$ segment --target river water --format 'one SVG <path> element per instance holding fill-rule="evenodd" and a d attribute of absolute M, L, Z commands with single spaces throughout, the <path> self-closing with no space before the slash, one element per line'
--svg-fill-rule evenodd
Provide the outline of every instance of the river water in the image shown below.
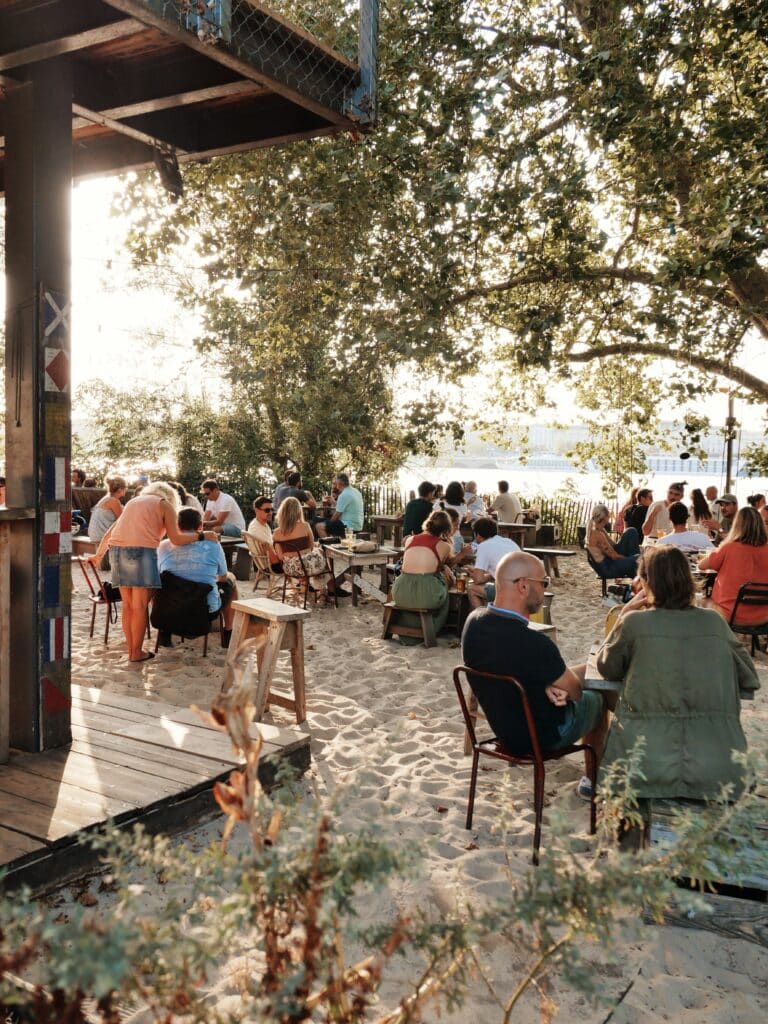
<path fill-rule="evenodd" d="M 459 464 L 411 464 L 401 469 L 397 479 L 398 486 L 406 492 L 416 489 L 424 479 L 445 486 L 452 480 L 477 482 L 479 494 L 496 494 L 499 479 L 508 481 L 511 491 L 528 499 L 540 496 L 549 498 L 566 497 L 612 501 L 614 488 L 604 489 L 600 473 L 583 473 L 533 468 L 504 468 L 472 465 L 470 460 L 461 460 Z M 670 483 L 687 479 L 686 497 L 696 486 L 703 491 L 710 485 L 718 486 L 718 494 L 724 493 L 724 480 L 715 473 L 690 472 L 686 474 L 651 473 L 634 478 L 637 485 L 654 489 L 654 498 L 663 498 Z M 746 503 L 747 496 L 756 493 L 768 493 L 768 478 L 741 479 L 736 480 L 734 492 L 742 505 Z M 630 495 L 629 488 L 620 492 L 619 498 L 623 501 Z"/>

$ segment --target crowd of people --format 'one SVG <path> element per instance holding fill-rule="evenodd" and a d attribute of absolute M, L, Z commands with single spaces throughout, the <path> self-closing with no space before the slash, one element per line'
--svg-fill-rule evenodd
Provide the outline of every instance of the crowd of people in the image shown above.
<path fill-rule="evenodd" d="M 649 488 L 635 490 L 613 524 L 607 505 L 595 505 L 587 528 L 586 547 L 593 566 L 605 577 L 631 576 L 633 596 L 612 619 L 596 660 L 602 677 L 622 683 L 619 696 L 585 689 L 585 665 L 566 666 L 549 636 L 528 629 L 528 617 L 540 608 L 550 581 L 539 558 L 524 552 L 506 553 L 495 566 L 495 592 L 467 618 L 462 639 L 463 660 L 470 670 L 516 678 L 525 687 L 541 747 L 555 751 L 580 741 L 594 747 L 604 771 L 619 759 L 626 760 L 636 743 L 643 744 L 632 785 L 638 797 L 715 799 L 726 786 L 735 796 L 745 784 L 743 766 L 732 754 L 747 749 L 740 718 L 740 700 L 751 698 L 760 685 L 752 658 L 728 624 L 752 626 L 768 623 L 768 604 L 736 605 L 741 586 L 755 582 L 768 583 L 768 534 L 765 496 L 753 495 L 741 509 L 734 494 L 718 497 L 716 488 L 693 492 L 690 505 L 684 504 L 684 482 L 670 485 L 665 500 L 655 501 Z M 494 733 L 515 753 L 530 753 L 532 745 L 515 689 L 503 681 L 470 674 L 471 685 Z M 717 573 L 707 608 L 697 598 L 694 572 Z M 577 786 L 581 797 L 592 798 L 591 782 L 585 774 Z M 609 533 L 611 525 L 620 527 L 620 536 Z"/>
<path fill-rule="evenodd" d="M 450 592 L 460 571 L 465 576 L 471 609 L 462 634 L 462 656 L 471 671 L 514 677 L 525 686 L 541 747 L 557 751 L 580 740 L 594 747 L 604 768 L 627 755 L 638 738 L 645 744 L 635 785 L 638 796 L 713 798 L 725 782 L 738 791 L 743 772 L 731 753 L 746 749 L 739 704 L 760 686 L 752 659 L 729 627 L 741 585 L 750 581 L 768 582 L 768 514 L 764 495 L 753 495 L 741 509 L 734 494 L 695 490 L 686 504 L 684 483 L 671 484 L 664 499 L 656 500 L 650 488 L 638 488 L 614 517 L 604 503 L 594 506 L 586 533 L 586 551 L 601 576 L 633 578 L 634 596 L 619 609 L 596 660 L 601 674 L 624 684 L 619 699 L 585 688 L 585 664 L 567 666 L 547 634 L 529 629 L 529 617 L 539 610 L 551 581 L 539 559 L 499 533 L 497 522 L 518 522 L 525 513 L 503 480 L 495 497 L 479 497 L 474 483 L 453 481 L 444 489 L 425 480 L 403 512 L 403 556 L 392 589 L 392 600 L 404 613 L 430 610 L 436 635 L 447 621 Z M 142 662 L 154 655 L 143 649 L 148 607 L 165 574 L 208 586 L 207 607 L 210 619 L 222 613 L 225 646 L 231 632 L 236 583 L 226 566 L 219 538 L 249 533 L 264 547 L 273 571 L 295 581 L 310 575 L 321 599 L 334 591 L 335 583 L 320 541 L 363 529 L 363 498 L 344 472 L 335 475 L 330 492 L 317 500 L 292 470 L 271 496 L 257 496 L 248 525 L 236 500 L 210 478 L 201 485 L 204 507 L 179 484 L 145 483 L 128 503 L 126 479 L 116 476 L 107 480 L 107 492 L 92 509 L 89 531 L 99 542 L 96 563 L 109 551 L 113 580 L 123 599 L 123 628 L 131 661 Z M 513 688 L 470 672 L 470 681 L 493 731 L 514 752 L 529 753 L 531 743 Z M 699 572 L 716 573 L 709 607 L 698 606 L 691 559 Z M 768 607 L 752 605 L 737 609 L 736 623 L 753 624 L 768 621 Z M 579 795 L 591 798 L 591 783 L 585 774 L 578 786 Z"/>
<path fill-rule="evenodd" d="M 143 662 L 155 656 L 143 648 L 149 607 L 156 592 L 164 590 L 169 577 L 192 585 L 207 586 L 207 602 L 210 619 L 223 615 L 222 646 L 228 646 L 233 622 L 232 602 L 238 595 L 234 576 L 228 570 L 219 538 L 240 538 L 246 530 L 265 547 L 274 572 L 282 573 L 295 587 L 305 586 L 308 576 L 321 604 L 336 587 L 318 538 L 343 536 L 347 530 L 363 530 L 363 501 L 361 492 L 351 485 L 348 475 L 341 472 L 334 477 L 330 493 L 323 496 L 320 508 L 312 494 L 303 487 L 300 474 L 291 470 L 270 498 L 262 494 L 253 501 L 254 517 L 248 525 L 236 498 L 222 490 L 215 478 L 205 479 L 200 487 L 204 506 L 178 482 L 149 482 L 146 477 L 135 482 L 129 501 L 127 481 L 119 475 L 106 479 L 106 492 L 92 508 L 87 526 L 89 539 L 98 545 L 91 561 L 99 567 L 109 555 L 113 586 L 118 586 L 122 602 L 122 623 L 130 662 Z M 81 470 L 72 470 L 72 486 L 82 487 L 94 484 Z M 160 629 L 159 646 L 172 646 L 172 636 L 168 630 Z M 304 508 L 321 513 L 311 525 L 305 518 Z M 184 622 L 179 622 L 178 632 L 184 636 Z M 274 532 L 270 524 L 274 515 L 276 522 Z"/>

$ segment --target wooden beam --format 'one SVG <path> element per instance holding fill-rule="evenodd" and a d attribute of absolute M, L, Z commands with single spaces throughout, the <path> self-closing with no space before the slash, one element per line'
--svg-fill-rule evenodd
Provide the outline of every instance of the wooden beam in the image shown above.
<path fill-rule="evenodd" d="M 131 17 L 105 25 L 77 32 L 20 49 L 0 54 L 0 72 L 34 63 L 38 63 L 64 54 L 71 53 L 109 41 L 135 34 L 146 29 L 143 24 Z"/>
<path fill-rule="evenodd" d="M 259 86 L 250 80 L 238 80 L 229 83 L 197 89 L 192 89 L 170 95 L 160 96 L 101 110 L 102 114 L 106 117 L 118 120 L 201 103 L 234 95 L 245 94 L 255 96 L 269 93 L 268 89 Z"/>
<path fill-rule="evenodd" d="M 286 66 L 291 62 L 285 58 L 293 43 L 297 53 L 303 40 L 295 34 L 293 40 L 289 30 L 276 21 L 271 22 L 269 35 L 274 37 L 274 42 L 265 43 L 257 53 L 257 41 L 247 46 L 241 40 L 240 49 L 249 53 L 247 60 L 230 51 L 225 42 L 215 45 L 198 40 L 196 34 L 181 27 L 162 14 L 151 9 L 139 0 L 104 0 L 108 5 L 157 29 L 167 37 L 235 71 L 243 77 L 253 80 L 324 119 L 348 128 L 353 123 L 341 112 L 341 106 L 309 95 L 310 91 L 322 95 L 328 92 L 328 78 L 330 73 L 338 82 L 338 93 L 343 95 L 345 82 L 352 84 L 354 76 L 346 64 L 337 64 L 318 51 L 316 72 L 305 71 L 306 92 L 299 84 L 290 84 L 285 79 Z M 255 25 L 250 34 L 256 41 L 260 34 Z M 294 69 L 289 67 L 294 83 L 298 77 Z M 305 48 L 304 59 L 309 54 Z"/>
<path fill-rule="evenodd" d="M 98 124 L 110 129 L 116 133 L 146 144 L 150 146 L 157 146 L 161 148 L 170 144 L 164 139 L 141 131 L 124 124 L 97 111 L 92 111 L 73 102 L 73 112 L 76 116 L 73 122 L 73 131 L 87 123 Z M 180 154 L 186 150 L 179 149 Z"/>

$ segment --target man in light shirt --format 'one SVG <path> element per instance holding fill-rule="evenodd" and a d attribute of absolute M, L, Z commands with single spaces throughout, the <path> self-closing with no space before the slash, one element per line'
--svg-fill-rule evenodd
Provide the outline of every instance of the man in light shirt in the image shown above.
<path fill-rule="evenodd" d="M 664 545 L 672 545 L 678 547 L 685 552 L 709 551 L 714 550 L 714 545 L 704 533 L 687 529 L 689 510 L 682 502 L 675 502 L 669 507 L 668 512 L 672 527 L 671 533 L 657 540 L 657 544 Z"/>
<path fill-rule="evenodd" d="M 666 499 L 654 502 L 650 505 L 644 522 L 642 526 L 642 531 L 645 536 L 657 536 L 671 532 L 672 524 L 669 517 L 669 507 L 676 502 L 681 502 L 684 496 L 685 482 L 673 483 L 669 486 Z"/>
<path fill-rule="evenodd" d="M 273 537 L 270 522 L 274 510 L 273 501 L 262 494 L 253 501 L 254 518 L 248 525 L 247 532 L 253 536 L 256 540 L 266 545 L 272 571 L 278 573 L 282 573 L 282 564 L 273 546 Z"/>
<path fill-rule="evenodd" d="M 502 480 L 498 482 L 499 493 L 494 499 L 489 510 L 497 512 L 499 521 L 503 523 L 514 523 L 518 522 L 518 517 L 522 515 L 522 507 L 519 498 L 514 494 L 509 493 L 509 482 Z"/>
<path fill-rule="evenodd" d="M 204 526 L 208 529 L 212 529 L 224 536 L 240 537 L 245 528 L 245 522 L 243 514 L 234 498 L 220 490 L 218 483 L 211 478 L 202 483 L 202 490 L 206 500 L 204 519 Z"/>
<path fill-rule="evenodd" d="M 485 508 L 483 500 L 477 493 L 477 483 L 474 481 L 466 481 L 465 488 L 464 501 L 470 514 L 470 520 L 473 521 L 480 516 L 485 516 Z"/>
<path fill-rule="evenodd" d="M 494 582 L 497 565 L 505 555 L 521 551 L 519 547 L 514 541 L 498 535 L 496 523 L 488 517 L 480 517 L 472 524 L 477 546 L 475 566 L 467 570 L 473 581 L 469 588 L 469 601 L 472 608 L 482 607 L 484 603 L 493 601 L 495 596 Z"/>

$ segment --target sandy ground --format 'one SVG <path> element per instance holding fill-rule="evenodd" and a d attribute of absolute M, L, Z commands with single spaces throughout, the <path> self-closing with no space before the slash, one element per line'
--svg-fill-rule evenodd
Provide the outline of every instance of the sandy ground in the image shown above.
<path fill-rule="evenodd" d="M 312 738 L 312 767 L 301 787 L 329 795 L 363 769 L 345 808 L 350 821 L 382 820 L 393 841 L 420 849 L 425 862 L 421 878 L 398 883 L 363 909 L 364 918 L 382 918 L 420 902 L 449 906 L 505 894 L 508 884 L 503 843 L 493 827 L 503 798 L 512 798 L 514 833 L 508 840 L 513 874 L 529 871 L 533 824 L 531 771 L 499 767 L 481 773 L 472 832 L 463 829 L 471 759 L 462 756 L 463 729 L 450 672 L 461 660 L 457 639 L 445 638 L 432 650 L 381 640 L 381 605 L 367 598 L 356 610 L 347 599 L 341 607 L 316 610 L 305 628 L 309 726 Z M 648 926 L 622 949 L 618 964 L 606 963 L 599 950 L 585 951 L 614 1003 L 632 981 L 632 987 L 611 1018 L 616 1024 L 658 1020 L 750 1024 L 768 1018 L 768 950 L 748 941 L 726 939 L 702 931 Z M 201 658 L 201 641 L 188 642 L 139 666 L 129 664 L 118 624 L 106 649 L 100 635 L 87 639 L 89 614 L 83 586 L 74 597 L 73 681 L 177 705 L 209 704 L 222 679 L 223 653 L 212 636 L 207 659 Z M 553 582 L 553 617 L 561 650 L 569 663 L 583 661 L 590 643 L 601 634 L 606 610 L 601 603 L 599 586 L 580 554 L 562 562 L 562 578 Z M 564 809 L 575 834 L 587 834 L 587 807 L 573 791 L 583 768 L 577 757 L 554 762 L 547 772 L 547 800 Z M 763 688 L 755 702 L 744 706 L 743 719 L 751 744 L 764 748 L 768 728 L 768 660 L 757 655 Z M 611 1007 L 595 1007 L 577 993 L 560 986 L 553 993 L 563 1020 L 605 1021 Z M 497 1021 L 502 1015 L 479 982 L 471 989 L 471 1008 L 439 1017 L 443 1021 Z M 501 992 L 511 992 L 519 965 L 507 947 L 485 951 Z M 382 1007 L 394 1007 L 415 967 L 399 963 L 382 991 Z M 531 995 L 514 1020 L 539 1020 L 537 1000 Z M 228 982 L 238 963 L 224 965 L 219 995 L 224 1002 L 233 995 Z M 198 827 L 194 841 L 206 843 L 220 828 L 218 821 Z M 267 717 L 281 725 L 290 722 L 290 715 L 277 709 Z M 252 596 L 252 583 L 240 584 L 242 597 Z M 424 1020 L 438 1020 L 436 1011 L 427 1010 Z M 62 910 L 66 912 L 67 893 L 62 893 Z"/>

